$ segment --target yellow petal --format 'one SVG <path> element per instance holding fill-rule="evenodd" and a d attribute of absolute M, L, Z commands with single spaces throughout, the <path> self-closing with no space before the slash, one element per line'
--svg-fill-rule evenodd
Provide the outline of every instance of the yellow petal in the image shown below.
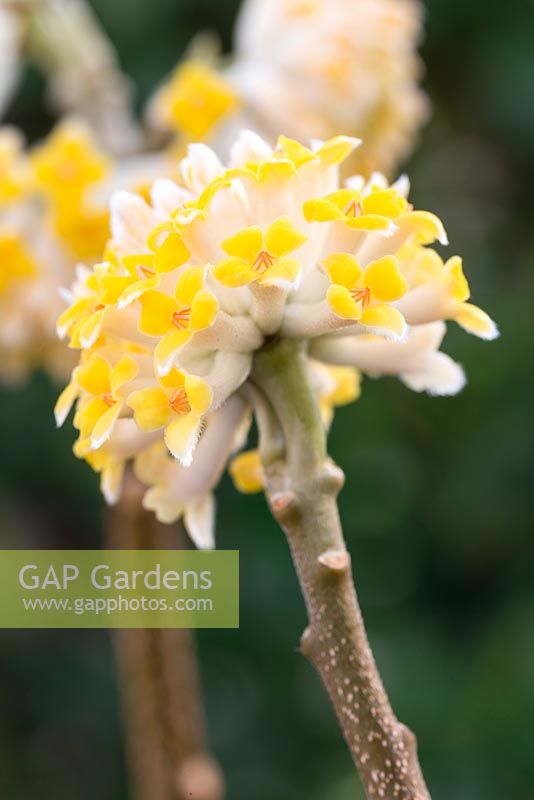
<path fill-rule="evenodd" d="M 187 414 L 173 419 L 165 428 L 164 439 L 169 450 L 174 457 L 187 464 L 191 463 L 191 458 L 201 427 L 201 422 L 195 415 Z"/>
<path fill-rule="evenodd" d="M 158 374 L 162 376 L 167 375 L 172 367 L 176 355 L 180 348 L 188 342 L 191 337 L 191 333 L 186 330 L 176 330 L 168 333 L 159 341 L 154 350 L 154 360 Z"/>
<path fill-rule="evenodd" d="M 245 260 L 250 263 L 254 262 L 259 253 L 263 248 L 264 234 L 262 228 L 258 226 L 252 226 L 242 230 L 221 242 L 221 247 L 227 255 Z"/>
<path fill-rule="evenodd" d="M 336 366 L 332 366 L 327 368 L 331 377 L 334 381 L 334 388 L 325 399 L 331 404 L 335 406 L 340 406 L 348 404 L 358 399 L 361 393 L 361 376 L 359 371 L 352 367 Z"/>
<path fill-rule="evenodd" d="M 90 302 L 86 297 L 73 303 L 73 304 L 62 312 L 58 319 L 56 324 L 58 336 L 62 339 L 81 314 L 83 314 L 90 306 Z"/>
<path fill-rule="evenodd" d="M 141 309 L 141 313 L 138 325 L 139 331 L 149 336 L 162 336 L 172 329 L 173 325 L 172 320 L 172 315 L 177 311 L 178 306 L 174 298 L 162 292 L 156 291 L 147 291 L 140 297 Z"/>
<path fill-rule="evenodd" d="M 162 273 L 171 271 L 186 263 L 190 256 L 190 252 L 180 235 L 176 233 L 170 233 L 165 239 L 155 252 L 154 265 L 157 272 Z"/>
<path fill-rule="evenodd" d="M 325 199 L 336 206 L 344 216 L 349 215 L 354 208 L 358 206 L 361 201 L 361 195 L 359 191 L 349 188 L 342 188 L 325 196 Z"/>
<path fill-rule="evenodd" d="M 55 405 L 54 412 L 56 423 L 58 427 L 61 427 L 69 413 L 72 407 L 72 406 L 79 394 L 79 387 L 74 382 L 70 382 L 61 393 Z"/>
<path fill-rule="evenodd" d="M 212 274 L 215 279 L 225 286 L 233 288 L 247 285 L 257 279 L 258 275 L 252 268 L 247 260 L 237 257 L 228 257 L 220 262 L 212 268 Z"/>
<path fill-rule="evenodd" d="M 237 489 L 241 492 L 247 494 L 256 493 L 262 490 L 264 485 L 264 476 L 260 458 L 257 450 L 251 450 L 239 454 L 230 462 L 229 469 L 230 474 Z"/>
<path fill-rule="evenodd" d="M 111 390 L 113 394 L 120 388 L 137 376 L 139 368 L 136 362 L 131 358 L 127 356 L 123 356 L 111 370 L 110 379 Z"/>
<path fill-rule="evenodd" d="M 74 427 L 80 430 L 80 438 L 85 439 L 91 436 L 95 426 L 100 418 L 108 411 L 109 407 L 100 397 L 94 397 L 80 406 L 79 403 L 74 419 Z"/>
<path fill-rule="evenodd" d="M 281 152 L 285 157 L 295 164 L 295 166 L 299 167 L 317 157 L 311 150 L 300 143 L 283 135 L 278 137 L 277 146 L 277 150 Z"/>
<path fill-rule="evenodd" d="M 127 405 L 133 410 L 135 422 L 142 431 L 150 431 L 158 429 L 164 426 L 167 422 L 171 414 L 168 397 L 165 391 L 160 387 L 149 387 L 132 393 L 127 400 Z"/>
<path fill-rule="evenodd" d="M 338 316 L 345 319 L 359 320 L 361 315 L 361 302 L 357 303 L 353 298 L 347 288 L 333 283 L 327 290 L 326 298 L 333 312 Z"/>
<path fill-rule="evenodd" d="M 339 135 L 327 140 L 319 149 L 316 153 L 324 164 L 329 166 L 342 163 L 360 143 L 358 139 L 351 137 Z"/>
<path fill-rule="evenodd" d="M 391 306 L 387 305 L 375 305 L 364 310 L 359 321 L 361 325 L 384 330 L 385 331 L 394 333 L 396 337 L 400 337 L 404 334 L 406 327 L 405 319 L 399 311 Z"/>
<path fill-rule="evenodd" d="M 120 497 L 124 472 L 125 464 L 124 460 L 113 460 L 108 463 L 105 468 L 101 471 L 100 486 L 103 495 L 107 503 L 111 505 L 115 504 Z"/>
<path fill-rule="evenodd" d="M 272 285 L 289 284 L 295 284 L 301 273 L 301 262 L 295 258 L 283 257 L 276 260 L 259 278 L 259 283 L 266 286 Z"/>
<path fill-rule="evenodd" d="M 284 159 L 274 159 L 265 161 L 259 165 L 257 176 L 258 182 L 262 183 L 271 180 L 278 180 L 278 181 L 289 178 L 296 173 L 296 168 L 293 162 L 288 159 Z"/>
<path fill-rule="evenodd" d="M 198 377 L 193 375 L 186 375 L 185 380 L 185 389 L 192 413 L 199 416 L 205 413 L 209 408 L 212 402 L 213 394 L 210 386 L 205 381 Z"/>
<path fill-rule="evenodd" d="M 363 282 L 365 286 L 370 288 L 373 299 L 383 302 L 391 302 L 396 300 L 403 296 L 408 290 L 409 286 L 406 280 L 400 271 L 398 259 L 393 256 L 386 256 L 370 263 L 364 271 Z"/>
<path fill-rule="evenodd" d="M 93 449 L 99 449 L 110 436 L 114 426 L 120 414 L 122 407 L 122 402 L 116 402 L 102 414 L 94 426 L 91 437 L 91 444 Z"/>
<path fill-rule="evenodd" d="M 86 363 L 76 368 L 73 374 L 73 378 L 78 387 L 83 389 L 94 396 L 99 396 L 111 393 L 110 372 L 111 371 L 109 363 L 102 357 L 96 354 L 92 354 L 89 358 Z"/>
<path fill-rule="evenodd" d="M 218 304 L 215 296 L 211 293 L 202 289 L 196 294 L 191 307 L 191 312 L 189 322 L 189 330 L 194 331 L 199 331 L 211 326 L 215 320 L 218 310 Z"/>
<path fill-rule="evenodd" d="M 362 199 L 363 212 L 366 214 L 385 216 L 389 218 L 396 218 L 407 209 L 407 201 L 398 192 L 393 189 L 386 189 L 373 191 Z"/>
<path fill-rule="evenodd" d="M 191 306 L 196 294 L 201 290 L 204 284 L 205 268 L 201 266 L 190 266 L 181 271 L 175 287 L 175 297 L 178 303 L 184 306 Z"/>
<path fill-rule="evenodd" d="M 307 222 L 326 222 L 345 218 L 343 212 L 337 205 L 327 199 L 318 199 L 320 198 L 306 201 L 303 206 L 303 213 Z"/>
<path fill-rule="evenodd" d="M 493 340 L 499 335 L 497 327 L 494 321 L 481 308 L 469 303 L 462 303 L 455 314 L 454 318 L 457 323 L 468 332 L 487 340 Z"/>
<path fill-rule="evenodd" d="M 346 253 L 335 253 L 326 258 L 322 264 L 330 278 L 331 282 L 345 287 L 349 289 L 360 284 L 362 277 L 362 269 L 357 260 L 352 254 Z"/>
<path fill-rule="evenodd" d="M 451 280 L 452 294 L 454 299 L 463 302 L 467 301 L 470 296 L 470 291 L 468 282 L 463 272 L 462 261 L 460 257 L 456 256 L 449 259 L 444 266 L 444 274 Z"/>
<path fill-rule="evenodd" d="M 187 204 L 184 208 L 188 206 L 194 209 L 198 209 L 205 212 L 218 192 L 231 186 L 231 182 L 226 178 L 222 176 L 217 176 L 209 183 L 194 202 Z"/>
<path fill-rule="evenodd" d="M 413 211 L 405 214 L 400 217 L 396 221 L 402 231 L 411 232 L 415 240 L 421 244 L 432 244 L 436 240 L 445 245 L 449 242 L 443 225 L 437 216 L 429 212 L 423 211 Z"/>
<path fill-rule="evenodd" d="M 160 283 L 162 279 L 158 276 L 154 276 L 154 277 L 138 280 L 133 283 L 123 291 L 118 300 L 119 308 L 124 308 L 142 296 L 146 292 L 155 289 Z"/>
<path fill-rule="evenodd" d="M 102 292 L 99 299 L 103 305 L 111 305 L 117 303 L 123 292 L 131 286 L 132 282 L 132 276 L 113 276 L 109 275 L 102 278 Z"/>
<path fill-rule="evenodd" d="M 393 232 L 396 229 L 394 223 L 388 218 L 383 216 L 368 214 L 354 217 L 347 217 L 345 223 L 350 229 L 357 230 L 370 231 L 368 232 L 377 231 L 387 233 Z"/>
<path fill-rule="evenodd" d="M 100 309 L 89 316 L 89 318 L 83 322 L 80 328 L 79 335 L 79 339 L 82 347 L 89 348 L 93 346 L 100 335 L 104 320 L 106 309 Z"/>
<path fill-rule="evenodd" d="M 161 384 L 170 389 L 174 390 L 185 387 L 185 374 L 179 370 L 174 367 L 170 372 L 160 378 Z"/>
<path fill-rule="evenodd" d="M 278 258 L 287 255 L 300 247 L 303 243 L 307 241 L 307 236 L 302 233 L 294 226 L 289 218 L 285 216 L 277 219 L 268 225 L 265 234 L 265 248 L 270 255 Z"/>

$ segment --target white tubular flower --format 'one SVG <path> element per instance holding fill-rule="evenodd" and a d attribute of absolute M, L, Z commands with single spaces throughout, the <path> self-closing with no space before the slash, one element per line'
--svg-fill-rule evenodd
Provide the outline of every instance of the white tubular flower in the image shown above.
<path fill-rule="evenodd" d="M 259 129 L 270 135 L 281 130 L 298 139 L 327 138 L 340 131 L 363 137 L 364 144 L 350 163 L 352 168 L 366 174 L 377 168 L 387 172 L 412 148 L 416 132 L 427 115 L 427 100 L 417 84 L 422 69 L 416 51 L 421 29 L 422 6 L 415 0 L 246 0 L 237 23 L 235 60 L 225 76 L 241 100 L 244 115 L 248 112 Z"/>
<path fill-rule="evenodd" d="M 56 406 L 56 419 L 61 425 L 75 402 L 74 426 L 81 432 L 75 451 L 100 472 L 107 498 L 115 499 L 126 457 L 118 430 L 132 429 L 138 474 L 150 486 L 144 502 L 165 522 L 183 515 L 197 545 L 211 546 L 213 511 L 211 494 L 227 460 L 247 409 L 239 390 L 247 382 L 258 351 L 285 337 L 303 340 L 310 356 L 309 375 L 327 428 L 335 406 L 355 400 L 359 394 L 359 372 L 398 375 L 410 388 L 441 394 L 457 392 L 463 383 L 463 371 L 437 350 L 446 329 L 442 320 L 455 319 L 479 335 L 493 324 L 484 313 L 467 303 L 466 282 L 455 259 L 444 264 L 428 245 L 447 240 L 441 221 L 428 212 L 415 210 L 407 200 L 408 184 L 404 179 L 390 186 L 382 175 L 352 179 L 340 186 L 339 166 L 359 143 L 342 135 L 309 148 L 282 136 L 274 149 L 254 133 L 244 131 L 235 144 L 226 167 L 206 145 L 192 145 L 179 166 L 180 184 L 166 179 L 155 182 L 148 202 L 141 195 L 121 191 L 111 201 L 111 237 L 101 262 L 90 269 L 81 267 L 69 295 L 70 305 L 58 319 L 58 331 L 82 356 Z M 232 464 L 233 479 L 247 492 L 261 484 L 257 455 L 243 454 Z"/>
<path fill-rule="evenodd" d="M 158 442 L 135 459 L 135 471 L 138 478 L 151 487 L 145 494 L 143 506 L 154 512 L 160 522 L 171 523 L 183 516 L 185 526 L 196 546 L 200 548 L 214 548 L 215 507 L 212 491 L 218 483 L 226 467 L 229 457 L 242 442 L 242 429 L 244 425 L 248 426 L 250 411 L 245 400 L 234 394 L 222 408 L 214 412 L 208 419 L 191 466 L 185 467 L 170 457 L 162 443 Z"/>
<path fill-rule="evenodd" d="M 449 356 L 438 351 L 447 329 L 443 321 L 412 328 L 404 342 L 390 342 L 375 336 L 361 336 L 341 337 L 337 339 L 319 339 L 313 342 L 310 351 L 311 355 L 321 361 L 331 365 L 355 367 L 371 377 L 396 376 L 407 386 L 414 391 L 425 391 L 432 395 L 452 395 L 458 393 L 465 384 L 465 375 L 460 365 L 456 364 Z"/>

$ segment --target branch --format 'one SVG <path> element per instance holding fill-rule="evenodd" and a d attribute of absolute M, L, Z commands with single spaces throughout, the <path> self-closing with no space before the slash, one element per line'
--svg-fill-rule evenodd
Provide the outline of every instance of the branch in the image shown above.
<path fill-rule="evenodd" d="M 126 734 L 127 752 L 135 800 L 188 800 L 192 797 L 202 800 L 222 800 L 224 793 L 223 779 L 219 766 L 207 752 L 205 726 L 193 631 L 182 629 L 121 629 L 113 632 Z M 162 525 L 141 508 L 142 489 L 132 475 L 127 475 L 123 496 L 117 506 L 106 514 L 106 547 L 113 549 L 154 549 L 185 548 L 187 544 L 183 530 Z"/>
<path fill-rule="evenodd" d="M 278 418 L 285 442 L 285 458 L 264 462 L 266 490 L 272 513 L 285 531 L 299 578 L 308 611 L 309 623 L 301 639 L 301 651 L 313 663 L 326 687 L 354 761 L 358 769 L 368 797 L 389 800 L 431 800 L 418 761 L 415 735 L 394 716 L 382 682 L 367 637 L 354 586 L 349 555 L 346 549 L 339 518 L 336 497 L 344 482 L 343 472 L 327 458 L 325 435 L 316 400 L 308 382 L 306 357 L 302 344 L 285 340 L 257 353 L 252 379 L 267 399 Z"/>

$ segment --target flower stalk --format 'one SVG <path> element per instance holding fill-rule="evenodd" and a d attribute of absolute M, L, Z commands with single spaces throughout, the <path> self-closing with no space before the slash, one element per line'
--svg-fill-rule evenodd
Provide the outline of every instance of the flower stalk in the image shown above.
<path fill-rule="evenodd" d="M 126 731 L 126 750 L 133 796 L 137 800 L 187 800 L 193 796 L 202 800 L 223 800 L 224 784 L 221 769 L 207 750 L 205 724 L 193 633 L 186 629 L 120 629 L 112 632 L 119 676 L 123 714 Z M 132 476 L 128 476 L 123 496 L 119 504 L 108 512 L 106 520 L 106 547 L 114 549 L 172 549 L 188 547 L 185 535 L 179 525 L 172 528 L 163 525 L 141 507 L 142 492 L 139 485 Z"/>
<path fill-rule="evenodd" d="M 266 484 L 266 492 L 272 512 L 286 534 L 307 607 L 309 623 L 301 639 L 301 651 L 315 666 L 327 690 L 368 797 L 389 800 L 429 800 L 429 794 L 418 762 L 415 736 L 394 714 L 383 685 L 368 641 L 354 586 L 350 559 L 343 536 L 336 499 L 344 481 L 343 473 L 326 455 L 326 437 L 314 393 L 310 387 L 303 343 L 280 341 L 256 354 L 252 380 L 263 397 L 259 414 L 260 448 Z M 272 430 L 273 420 L 278 421 L 285 448 L 271 447 L 268 430 Z"/>

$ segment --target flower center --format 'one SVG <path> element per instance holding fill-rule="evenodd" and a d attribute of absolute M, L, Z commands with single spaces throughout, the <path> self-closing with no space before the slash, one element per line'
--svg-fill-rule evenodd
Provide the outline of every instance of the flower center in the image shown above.
<path fill-rule="evenodd" d="M 356 289 L 351 291 L 351 295 L 355 302 L 362 301 L 362 308 L 366 308 L 370 301 L 370 296 L 371 292 L 369 287 Z"/>
<path fill-rule="evenodd" d="M 179 329 L 183 329 L 187 328 L 191 312 L 191 307 L 186 307 L 174 312 L 171 317 L 172 324 Z"/>
<path fill-rule="evenodd" d="M 102 395 L 102 398 L 101 398 L 106 405 L 111 408 L 114 404 L 115 405 L 116 401 L 112 396 L 110 393 L 109 393 Z"/>
<path fill-rule="evenodd" d="M 188 414 L 191 410 L 186 391 L 182 388 L 175 391 L 169 400 L 169 406 L 175 413 L 180 414 Z"/>
<path fill-rule="evenodd" d="M 142 279 L 149 278 L 155 275 L 155 270 L 140 264 L 135 268 L 139 278 Z"/>
<path fill-rule="evenodd" d="M 261 273 L 265 272 L 268 268 L 272 266 L 274 262 L 274 258 L 265 250 L 261 250 L 258 255 L 252 266 L 255 272 Z"/>
<path fill-rule="evenodd" d="M 345 217 L 355 217 L 359 216 L 363 213 L 363 209 L 361 203 L 353 199 L 347 205 L 344 210 Z"/>

